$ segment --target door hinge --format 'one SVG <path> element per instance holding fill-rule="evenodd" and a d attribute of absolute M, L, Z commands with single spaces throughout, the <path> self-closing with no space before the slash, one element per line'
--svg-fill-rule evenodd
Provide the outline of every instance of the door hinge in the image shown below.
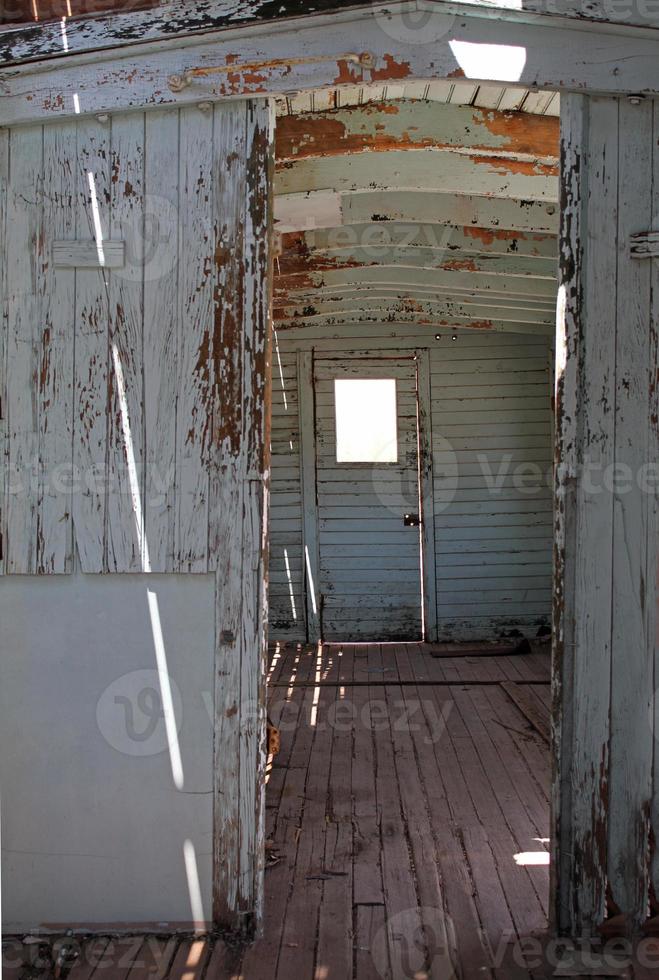
<path fill-rule="evenodd" d="M 659 257 L 659 231 L 652 231 L 633 235 L 630 239 L 630 257 L 634 259 L 655 258 Z"/>

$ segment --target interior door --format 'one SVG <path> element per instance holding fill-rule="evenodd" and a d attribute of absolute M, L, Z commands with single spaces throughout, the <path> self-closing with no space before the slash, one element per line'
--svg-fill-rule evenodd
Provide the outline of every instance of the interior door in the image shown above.
<path fill-rule="evenodd" d="M 316 358 L 315 365 L 317 483 L 319 522 L 321 636 L 328 641 L 418 640 L 422 638 L 422 606 L 417 389 L 417 365 L 412 358 Z"/>

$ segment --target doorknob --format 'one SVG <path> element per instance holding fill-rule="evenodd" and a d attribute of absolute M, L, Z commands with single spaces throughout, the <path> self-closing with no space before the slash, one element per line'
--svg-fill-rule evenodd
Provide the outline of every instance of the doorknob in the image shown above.
<path fill-rule="evenodd" d="M 405 514 L 403 520 L 404 526 L 409 527 L 416 527 L 420 526 L 421 522 L 419 514 Z"/>

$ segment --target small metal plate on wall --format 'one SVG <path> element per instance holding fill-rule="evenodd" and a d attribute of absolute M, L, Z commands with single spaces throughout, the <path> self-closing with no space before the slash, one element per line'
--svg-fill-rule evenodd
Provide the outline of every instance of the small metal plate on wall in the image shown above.
<path fill-rule="evenodd" d="M 409 527 L 416 527 L 420 526 L 421 522 L 420 518 L 418 514 L 405 514 L 403 520 L 404 526 Z"/>

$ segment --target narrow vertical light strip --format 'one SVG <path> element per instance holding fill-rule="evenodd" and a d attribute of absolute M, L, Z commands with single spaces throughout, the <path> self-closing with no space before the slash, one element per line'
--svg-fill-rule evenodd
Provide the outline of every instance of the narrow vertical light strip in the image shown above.
<path fill-rule="evenodd" d="M 287 549 L 284 549 L 284 558 L 285 562 L 289 593 L 292 611 L 293 621 L 297 621 L 296 607 L 289 559 Z"/>
<path fill-rule="evenodd" d="M 38 11 L 37 0 L 32 0 L 32 6 L 33 18 L 35 21 L 39 21 L 39 15 Z"/>
<path fill-rule="evenodd" d="M 310 717 L 310 723 L 311 727 L 315 727 L 317 723 L 317 717 L 320 694 L 320 685 L 322 669 L 322 641 L 318 642 L 316 661 L 315 684 L 314 693 Z"/>
<path fill-rule="evenodd" d="M 184 784 L 184 776 L 169 673 L 159 610 L 158 599 L 155 592 L 147 589 L 147 596 L 152 628 L 152 632 L 158 673 L 161 691 L 161 698 L 168 744 L 173 781 L 176 788 L 182 791 Z"/>
<path fill-rule="evenodd" d="M 311 566 L 308 546 L 305 545 L 305 559 L 307 571 L 307 577 L 309 585 L 313 612 L 315 617 L 317 614 L 317 609 L 315 587 Z"/>
<path fill-rule="evenodd" d="M 153 591 L 147 589 L 147 596 L 161 695 L 173 782 L 177 789 L 182 789 L 184 784 L 183 768 L 174 708 L 170 677 L 168 667 L 157 594 Z M 124 375 L 117 346 L 112 344 L 112 353 L 125 449 L 136 532 L 141 555 L 142 572 L 151 573 L 150 555 L 147 542 L 143 530 L 142 503 L 126 396 Z"/>
<path fill-rule="evenodd" d="M 184 859 L 190 902 L 192 922 L 196 933 L 205 932 L 205 920 L 196 853 L 194 845 L 190 839 L 186 839 L 183 848 Z"/>
<path fill-rule="evenodd" d="M 61 18 L 61 31 L 63 48 L 65 52 L 68 52 L 69 50 L 68 40 L 66 28 L 66 17 Z"/>
<path fill-rule="evenodd" d="M 131 499 L 137 536 L 138 546 L 140 550 L 142 569 L 146 573 L 151 573 L 151 566 L 148 546 L 143 531 L 142 503 L 129 415 L 126 396 L 124 375 L 120 357 L 117 346 L 113 342 L 112 347 L 112 353 L 121 418 L 131 495 Z"/>
<path fill-rule="evenodd" d="M 281 359 L 277 331 L 273 329 L 273 334 L 276 354 L 283 397 L 285 411 L 288 411 L 288 405 L 283 373 L 283 369 Z"/>
<path fill-rule="evenodd" d="M 93 221 L 99 264 L 104 267 L 105 265 L 105 258 L 103 244 L 103 238 L 98 199 L 95 184 L 94 176 L 92 172 L 88 172 L 88 179 L 90 192 Z"/>
<path fill-rule="evenodd" d="M 80 102 L 78 93 L 73 93 L 73 98 L 74 112 L 79 115 L 81 110 L 80 107 Z"/>
<path fill-rule="evenodd" d="M 72 14 L 71 0 L 66 0 L 67 10 L 67 16 L 71 18 Z"/>

